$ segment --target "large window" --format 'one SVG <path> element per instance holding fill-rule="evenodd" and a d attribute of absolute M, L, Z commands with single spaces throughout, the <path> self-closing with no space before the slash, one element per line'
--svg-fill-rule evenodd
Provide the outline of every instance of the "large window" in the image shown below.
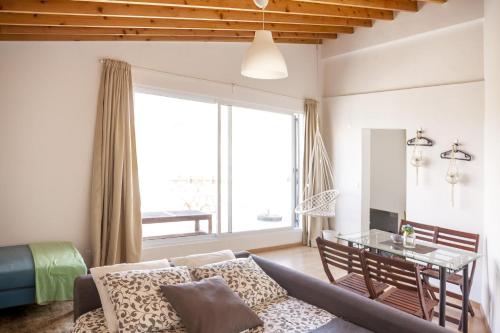
<path fill-rule="evenodd" d="M 232 231 L 242 231 L 290 226 L 294 218 L 294 186 L 295 180 L 294 169 L 294 118 L 289 115 L 232 107 L 232 201 Z"/>
<path fill-rule="evenodd" d="M 298 151 L 300 119 L 298 115 L 286 114 L 250 109 L 234 106 L 176 98 L 137 90 L 135 94 L 135 115 L 140 188 L 143 219 L 143 237 L 152 238 L 259 230 L 294 226 L 297 222 L 293 211 L 297 198 L 299 155 Z"/>

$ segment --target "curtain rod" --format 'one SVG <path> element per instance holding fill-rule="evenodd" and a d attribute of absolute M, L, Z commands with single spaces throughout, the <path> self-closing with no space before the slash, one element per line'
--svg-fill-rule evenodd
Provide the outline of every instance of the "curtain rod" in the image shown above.
<path fill-rule="evenodd" d="M 234 88 L 237 87 L 245 89 L 257 91 L 278 96 L 294 99 L 300 101 L 304 101 L 305 98 L 301 98 L 285 94 L 279 93 L 274 92 L 263 89 L 256 88 L 248 86 L 235 83 L 232 83 L 224 81 L 215 80 L 199 77 L 193 76 L 172 72 L 146 67 L 131 64 L 131 67 L 134 68 L 156 72 L 169 75 L 185 78 L 208 82 L 213 83 L 230 86 L 234 93 Z M 105 59 L 100 59 L 99 62 L 103 64 Z"/>

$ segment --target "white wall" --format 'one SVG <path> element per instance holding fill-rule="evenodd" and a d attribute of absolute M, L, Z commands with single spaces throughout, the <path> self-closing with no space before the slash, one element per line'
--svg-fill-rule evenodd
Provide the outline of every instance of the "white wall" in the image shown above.
<path fill-rule="evenodd" d="M 483 79 L 482 26 L 482 20 L 475 20 L 432 32 L 412 36 L 396 41 L 353 51 L 332 57 L 324 57 L 325 80 L 323 94 L 328 97 L 366 92 L 372 92 L 459 82 Z"/>
<path fill-rule="evenodd" d="M 284 81 L 260 81 L 240 77 L 240 62 L 248 44 L 229 43 L 162 43 L 122 42 L 118 43 L 92 42 L 1 42 L 0 47 L 0 246 L 50 240 L 66 240 L 74 242 L 84 255 L 89 258 L 88 214 L 92 148 L 96 106 L 101 67 L 98 59 L 108 57 L 125 60 L 134 65 L 210 79 L 240 84 L 296 97 L 295 99 L 242 89 L 207 83 L 140 70 L 134 70 L 135 82 L 144 85 L 161 85 L 163 89 L 180 91 L 186 89 L 195 93 L 215 94 L 224 99 L 241 99 L 247 103 L 268 104 L 275 107 L 302 110 L 302 98 L 317 96 L 316 65 L 316 50 L 315 46 L 279 45 L 288 63 L 290 77 Z M 258 237 L 253 244 L 243 243 L 253 248 L 300 240 L 300 233 L 289 233 L 260 242 Z M 217 247 L 228 247 L 228 242 L 219 242 Z"/>
<path fill-rule="evenodd" d="M 428 3 L 419 14 L 420 29 L 416 29 L 415 22 L 407 14 L 399 16 L 393 21 L 362 33 L 355 42 L 356 35 L 341 39 L 338 44 L 327 44 L 323 50 L 324 86 L 323 125 L 327 143 L 330 148 L 336 173 L 336 183 L 341 193 L 338 202 L 335 224 L 338 231 L 346 233 L 360 231 L 362 218 L 362 132 L 362 128 L 389 129 L 406 129 L 407 139 L 413 138 L 420 125 L 436 143 L 432 148 L 423 149 L 427 164 L 420 172 L 420 185 L 416 187 L 415 170 L 407 163 L 407 218 L 424 223 L 451 227 L 466 231 L 482 233 L 483 201 L 483 142 L 484 116 L 483 57 L 482 49 L 483 31 L 481 16 L 483 2 L 454 0 L 446 2 L 446 11 L 438 5 Z M 439 158 L 440 153 L 450 148 L 453 141 L 458 138 L 464 143 L 463 149 L 475 156 L 473 161 L 459 164 L 463 177 L 455 192 L 456 199 L 455 208 L 450 205 L 450 185 L 444 181 L 448 162 Z M 478 301 L 481 296 L 481 280 L 475 279 L 471 297 Z M 407 149 L 407 159 L 411 154 L 411 149 Z M 481 276 L 481 261 L 477 275 Z M 398 32 L 388 33 L 389 28 Z M 386 38 L 376 37 L 382 33 Z M 438 19 L 442 15 L 443 25 Z"/>
<path fill-rule="evenodd" d="M 329 139 L 336 175 L 336 184 L 341 192 L 337 207 L 336 226 L 340 232 L 355 232 L 359 230 L 361 218 L 361 184 L 362 128 L 381 128 L 407 129 L 407 140 L 414 136 L 417 127 L 423 125 L 427 135 L 437 142 L 433 147 L 424 149 L 423 155 L 426 160 L 426 166 L 420 170 L 419 186 L 416 186 L 416 174 L 414 168 L 407 163 L 407 210 L 408 218 L 423 222 L 458 227 L 464 230 L 481 231 L 482 201 L 482 171 L 483 163 L 482 142 L 483 120 L 483 83 L 466 84 L 395 91 L 380 93 L 338 97 L 325 100 L 324 126 L 330 129 Z M 464 182 L 456 187 L 456 207 L 451 207 L 449 198 L 450 190 L 444 179 L 447 169 L 448 162 L 439 158 L 441 152 L 450 149 L 452 141 L 458 137 L 462 139 L 463 149 L 471 152 L 475 157 L 473 161 L 459 164 Z M 409 149 L 407 153 L 407 161 L 413 150 Z"/>
<path fill-rule="evenodd" d="M 483 240 L 487 241 L 486 254 L 487 267 L 485 276 L 484 300 L 483 305 L 489 321 L 492 332 L 500 332 L 500 248 L 498 242 L 498 235 L 500 235 L 500 216 L 498 212 L 498 201 L 500 197 L 500 156 L 499 152 L 500 134 L 500 0 L 485 0 L 485 9 L 484 40 L 485 70 L 485 108 L 484 147 L 485 162 L 484 175 L 485 179 L 484 206 L 484 235 Z"/>
<path fill-rule="evenodd" d="M 335 41 L 326 41 L 323 47 L 323 53 L 324 57 L 329 57 L 372 46 L 377 46 L 411 36 L 428 32 L 433 32 L 438 29 L 445 28 L 465 22 L 483 18 L 483 0 L 449 0 L 443 4 L 419 2 L 419 12 L 398 12 L 392 21 L 375 20 L 373 28 L 357 28 L 355 34 L 349 35 L 341 33 Z"/>

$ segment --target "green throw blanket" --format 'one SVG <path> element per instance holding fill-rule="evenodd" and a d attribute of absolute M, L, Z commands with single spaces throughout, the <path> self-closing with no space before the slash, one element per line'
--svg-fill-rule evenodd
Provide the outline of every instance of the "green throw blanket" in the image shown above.
<path fill-rule="evenodd" d="M 29 244 L 33 256 L 35 269 L 36 303 L 41 304 L 53 301 L 73 300 L 73 287 L 74 279 L 79 276 L 87 274 L 87 268 L 80 254 L 71 242 L 45 242 Z"/>

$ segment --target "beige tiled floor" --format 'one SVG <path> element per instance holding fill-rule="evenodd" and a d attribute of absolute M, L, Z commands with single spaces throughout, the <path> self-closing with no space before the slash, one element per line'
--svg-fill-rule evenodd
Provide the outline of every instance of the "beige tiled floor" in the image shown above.
<path fill-rule="evenodd" d="M 274 261 L 289 267 L 303 272 L 307 274 L 323 280 L 328 281 L 323 269 L 317 249 L 306 247 L 299 246 L 291 248 L 258 253 L 258 255 Z M 488 333 L 489 329 L 483 316 L 479 309 L 476 309 L 476 316 L 469 319 L 469 332 L 474 333 Z M 447 307 L 447 314 L 456 317 L 460 316 L 457 310 Z M 345 271 L 339 270 L 333 270 L 334 277 L 345 275 Z M 457 326 L 450 323 L 446 327 L 457 330 Z M 435 321 L 437 322 L 437 317 Z"/>

